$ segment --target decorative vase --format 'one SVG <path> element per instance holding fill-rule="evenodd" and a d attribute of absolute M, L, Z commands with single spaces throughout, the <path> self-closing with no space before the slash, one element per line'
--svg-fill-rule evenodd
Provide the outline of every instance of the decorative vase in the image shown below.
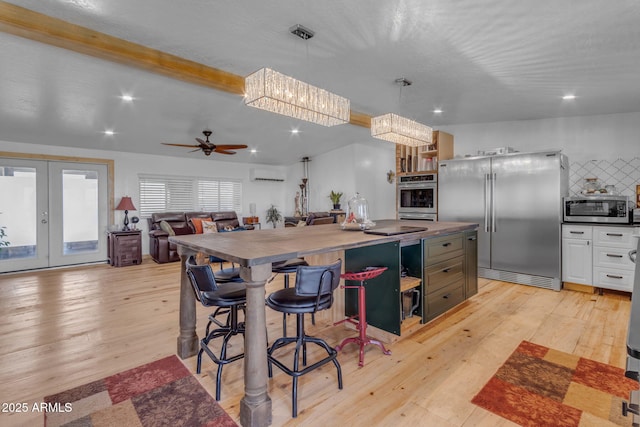
<path fill-rule="evenodd" d="M 338 204 L 333 204 L 333 210 L 340 210 L 340 206 L 342 205 Z"/>

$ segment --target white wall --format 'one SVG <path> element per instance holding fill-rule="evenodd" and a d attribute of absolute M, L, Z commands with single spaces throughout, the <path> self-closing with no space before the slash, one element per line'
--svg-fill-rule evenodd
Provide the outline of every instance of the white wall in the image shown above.
<path fill-rule="evenodd" d="M 387 170 L 395 170 L 395 145 L 388 143 L 376 141 L 372 142 L 352 144 L 312 158 L 309 164 L 309 211 L 328 211 L 332 209 L 332 203 L 328 196 L 331 191 L 342 192 L 341 209 L 346 210 L 348 200 L 358 192 L 368 200 L 371 218 L 395 218 L 396 213 L 395 202 L 395 186 L 388 183 L 386 179 Z M 290 166 L 288 174 L 285 215 L 292 215 L 295 207 L 295 194 L 299 189 L 298 185 L 303 175 L 303 166 L 301 162 Z"/>
<path fill-rule="evenodd" d="M 573 117 L 553 119 L 531 120 L 449 126 L 442 127 L 441 129 L 454 135 L 454 150 L 456 155 L 476 154 L 478 150 L 483 150 L 507 146 L 523 152 L 550 149 L 561 149 L 568 156 L 570 161 L 580 161 L 625 158 L 633 158 L 640 154 L 640 113 L 634 113 Z"/>

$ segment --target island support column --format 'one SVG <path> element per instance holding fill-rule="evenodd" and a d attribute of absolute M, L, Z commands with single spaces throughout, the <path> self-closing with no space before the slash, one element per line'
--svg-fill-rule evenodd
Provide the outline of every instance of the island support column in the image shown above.
<path fill-rule="evenodd" d="M 181 259 L 180 286 L 180 303 L 179 320 L 180 332 L 177 341 L 177 353 L 180 358 L 183 359 L 196 355 L 199 349 L 199 340 L 195 330 L 196 324 L 196 312 L 195 297 L 193 289 L 189 279 L 186 273 L 186 260 L 192 255 L 196 253 L 178 245 L 178 250 Z"/>
<path fill-rule="evenodd" d="M 243 427 L 265 427 L 271 424 L 272 418 L 272 403 L 267 391 L 268 374 L 267 369 L 267 349 L 265 299 L 265 285 L 272 273 L 272 267 L 269 263 L 250 267 L 241 267 L 240 275 L 246 284 L 245 352 L 244 363 L 244 372 L 245 394 L 240 403 L 240 421 Z"/>

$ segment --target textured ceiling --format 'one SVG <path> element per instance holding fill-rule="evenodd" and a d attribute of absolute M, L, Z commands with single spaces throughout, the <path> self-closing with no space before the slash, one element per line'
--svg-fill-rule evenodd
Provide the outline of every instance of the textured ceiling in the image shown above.
<path fill-rule="evenodd" d="M 371 115 L 394 111 L 437 128 L 445 125 L 640 111 L 640 3 L 636 0 L 458 0 L 347 0 L 280 0 L 276 1 L 242 0 L 26 0 L 9 2 L 56 18 L 243 76 L 266 66 L 350 98 L 354 110 Z M 190 144 L 206 128 L 213 129 L 213 141 L 220 144 L 246 144 L 259 151 L 253 155 L 245 150 L 233 156 L 216 156 L 222 160 L 285 165 L 350 143 L 387 144 L 371 137 L 367 128 L 351 125 L 328 128 L 282 117 L 245 106 L 241 97 L 79 54 L 0 32 L 0 140 L 191 157 L 203 155 L 165 146 L 161 142 Z M 317 35 L 306 42 L 290 34 L 288 28 L 298 23 L 314 30 Z M 407 77 L 414 85 L 402 89 L 393 82 L 397 77 Z M 124 104 L 117 96 L 128 92 L 136 98 L 132 104 Z M 111 138 L 100 133 L 109 127 L 118 132 Z M 561 96 L 573 92 L 578 99 L 564 102 Z M 433 108 L 443 108 L 442 115 L 433 114 Z M 292 128 L 299 128 L 300 134 L 291 135 Z"/>

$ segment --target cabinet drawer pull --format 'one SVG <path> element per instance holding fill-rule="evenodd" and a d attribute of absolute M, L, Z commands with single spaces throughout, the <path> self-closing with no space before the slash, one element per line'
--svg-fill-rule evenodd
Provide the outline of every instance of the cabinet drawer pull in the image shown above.
<path fill-rule="evenodd" d="M 623 256 L 624 255 L 615 254 L 611 254 L 607 253 L 606 256 L 611 257 L 618 258 L 622 258 Z"/>
<path fill-rule="evenodd" d="M 451 245 L 451 243 L 449 242 L 445 243 L 442 244 L 443 247 L 447 247 Z"/>
<path fill-rule="evenodd" d="M 444 294 L 443 299 L 447 299 L 452 295 L 449 293 L 445 295 Z"/>
<path fill-rule="evenodd" d="M 620 237 L 621 237 L 624 235 L 620 233 L 606 233 L 607 236 Z"/>
<path fill-rule="evenodd" d="M 444 273 L 448 273 L 450 270 L 448 267 L 447 269 L 443 269 L 442 272 Z"/>
<path fill-rule="evenodd" d="M 582 231 L 570 231 L 570 234 L 584 234 L 584 232 Z"/>
<path fill-rule="evenodd" d="M 468 241 L 474 241 L 478 239 L 475 237 L 470 237 L 469 236 Z"/>
<path fill-rule="evenodd" d="M 623 276 L 622 276 L 607 274 L 606 276 L 610 278 L 619 279 L 623 279 Z"/>

